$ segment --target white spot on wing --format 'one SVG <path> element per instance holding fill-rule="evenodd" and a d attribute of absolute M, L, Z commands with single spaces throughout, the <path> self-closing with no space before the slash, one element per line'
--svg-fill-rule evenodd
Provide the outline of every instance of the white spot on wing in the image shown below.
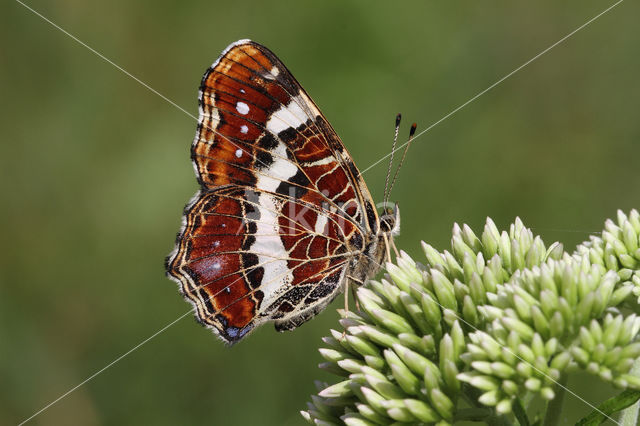
<path fill-rule="evenodd" d="M 236 107 L 236 109 L 240 114 L 245 115 L 250 111 L 249 107 L 246 103 L 242 102 L 237 102 Z"/>
<path fill-rule="evenodd" d="M 240 129 L 241 133 L 245 134 L 248 133 L 248 126 L 244 125 L 242 125 Z"/>
<path fill-rule="evenodd" d="M 243 152 L 241 149 L 237 149 L 235 152 L 235 156 L 238 158 L 240 158 L 242 156 Z"/>
<path fill-rule="evenodd" d="M 212 268 L 216 270 L 222 269 L 221 268 L 221 266 L 219 262 L 215 262 L 214 264 L 213 262 Z"/>
<path fill-rule="evenodd" d="M 327 216 L 318 213 L 314 229 L 316 233 L 323 235 L 325 234 L 325 228 L 327 224 L 328 219 Z"/>
<path fill-rule="evenodd" d="M 279 70 L 278 68 L 274 66 L 271 70 L 271 74 L 277 77 L 279 74 Z"/>
<path fill-rule="evenodd" d="M 260 289 L 264 294 L 265 307 L 275 300 L 275 299 L 293 279 L 292 273 L 287 264 L 288 254 L 279 235 L 279 227 L 276 213 L 279 209 L 273 196 L 265 193 L 260 193 L 258 201 L 258 209 L 260 213 L 260 220 L 256 222 L 257 227 L 255 235 L 255 241 L 250 247 L 250 251 L 254 253 L 258 256 L 258 264 L 264 266 L 264 274 L 261 283 Z"/>
<path fill-rule="evenodd" d="M 305 112 L 300 106 L 304 103 L 303 99 L 297 96 L 293 98 L 288 105 L 284 105 L 278 110 L 273 113 L 266 124 L 267 129 L 277 135 L 280 132 L 290 127 L 296 128 L 306 122 L 309 118 Z"/>
<path fill-rule="evenodd" d="M 270 151 L 275 161 L 267 168 L 262 170 L 258 175 L 258 179 L 256 185 L 258 189 L 271 192 L 275 192 L 282 181 L 288 181 L 297 173 L 298 169 L 296 165 L 287 159 L 287 154 L 286 149 L 283 143 L 279 142 L 277 146 L 272 150 Z"/>

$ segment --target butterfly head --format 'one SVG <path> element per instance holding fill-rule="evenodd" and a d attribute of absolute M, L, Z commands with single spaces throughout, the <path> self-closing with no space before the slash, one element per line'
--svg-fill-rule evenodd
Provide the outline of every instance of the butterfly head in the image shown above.
<path fill-rule="evenodd" d="M 393 208 L 385 207 L 380 218 L 380 230 L 384 233 L 389 234 L 393 237 L 400 235 L 400 214 L 398 205 L 394 204 Z"/>

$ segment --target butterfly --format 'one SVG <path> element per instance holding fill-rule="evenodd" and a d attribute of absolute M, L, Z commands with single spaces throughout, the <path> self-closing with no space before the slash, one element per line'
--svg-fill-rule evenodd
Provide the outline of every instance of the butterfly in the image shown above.
<path fill-rule="evenodd" d="M 182 295 L 193 305 L 197 321 L 212 329 L 226 344 L 235 344 L 263 322 L 274 321 L 277 331 L 292 330 L 322 311 L 350 283 L 361 285 L 379 271 L 393 237 L 399 234 L 399 209 L 387 209 L 379 217 L 368 189 L 352 159 L 335 131 L 313 101 L 281 61 L 268 48 L 249 40 L 241 40 L 229 45 L 203 76 L 199 93 L 199 121 L 190 154 L 200 189 L 185 207 L 182 227 L 177 236 L 175 249 L 166 259 L 167 276 L 179 284 Z"/>

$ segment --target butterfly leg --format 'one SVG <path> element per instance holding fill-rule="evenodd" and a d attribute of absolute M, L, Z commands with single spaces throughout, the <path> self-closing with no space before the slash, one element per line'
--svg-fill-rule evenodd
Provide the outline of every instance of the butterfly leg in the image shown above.
<path fill-rule="evenodd" d="M 389 240 L 387 235 L 385 234 L 383 234 L 384 241 L 385 245 L 386 255 L 387 262 L 391 262 L 391 257 Z"/>
<path fill-rule="evenodd" d="M 355 302 L 356 310 L 358 311 L 362 310 L 360 308 L 359 302 L 356 295 L 356 288 L 355 286 L 351 286 L 351 290 L 353 298 Z"/>
<path fill-rule="evenodd" d="M 393 237 L 389 238 L 391 247 L 392 247 L 395 253 L 396 257 L 396 258 L 400 257 L 400 254 L 397 248 L 396 247 Z"/>
<path fill-rule="evenodd" d="M 344 299 L 344 318 L 345 316 L 345 319 L 349 312 L 348 295 L 349 292 L 347 286 L 348 288 L 349 284 L 348 280 L 345 280 Z M 341 340 L 345 340 L 346 336 L 346 329 L 345 327 L 341 336 Z"/>
<path fill-rule="evenodd" d="M 354 299 L 357 311 L 360 311 L 360 307 L 359 302 L 356 295 L 356 290 L 357 286 L 361 286 L 365 283 L 359 279 L 356 278 L 349 275 L 347 277 L 351 280 L 358 284 L 357 285 L 351 285 L 351 289 L 352 295 Z"/>

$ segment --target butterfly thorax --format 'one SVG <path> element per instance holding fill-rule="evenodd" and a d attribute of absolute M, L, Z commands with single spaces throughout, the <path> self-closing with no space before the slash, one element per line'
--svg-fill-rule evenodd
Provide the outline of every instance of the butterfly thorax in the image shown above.
<path fill-rule="evenodd" d="M 379 219 L 378 233 L 373 235 L 365 245 L 361 255 L 355 257 L 351 265 L 351 270 L 349 274 L 350 281 L 358 285 L 362 285 L 369 279 L 375 276 L 381 269 L 389 254 L 394 237 L 398 236 L 400 232 L 400 217 L 397 205 L 394 210 L 386 211 Z"/>

